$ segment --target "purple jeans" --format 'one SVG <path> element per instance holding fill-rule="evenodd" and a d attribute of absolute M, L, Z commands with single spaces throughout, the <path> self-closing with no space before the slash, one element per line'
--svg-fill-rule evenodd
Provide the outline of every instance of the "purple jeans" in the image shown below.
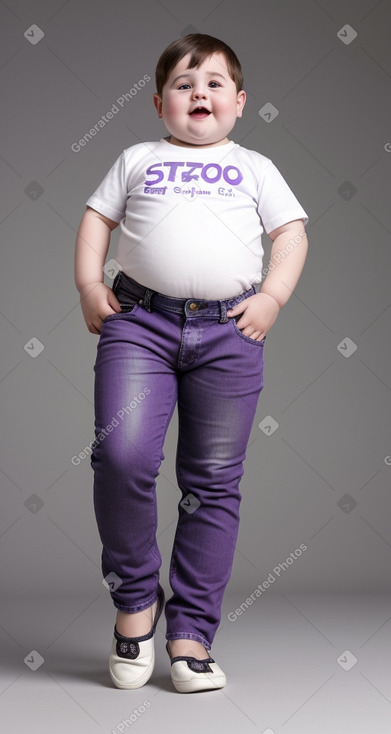
<path fill-rule="evenodd" d="M 179 427 L 176 460 L 176 476 L 181 495 L 178 505 L 178 519 L 169 570 L 170 585 L 173 593 L 166 603 L 167 640 L 181 638 L 197 640 L 209 650 L 220 622 L 223 596 L 231 574 L 239 526 L 240 483 L 247 446 L 263 381 L 263 355 L 265 338 L 257 342 L 239 331 L 235 318 L 225 315 L 228 309 L 256 292 L 254 288 L 238 296 L 218 301 L 169 297 L 147 289 L 119 271 L 112 288 L 123 310 L 104 319 L 98 343 L 95 367 L 95 435 L 91 464 L 94 474 L 94 508 L 102 546 L 102 572 L 108 583 L 114 607 L 126 612 L 138 612 L 152 605 L 156 599 L 162 560 L 156 539 L 157 521 L 156 480 L 164 455 L 162 449 L 170 420 L 177 403 Z"/>

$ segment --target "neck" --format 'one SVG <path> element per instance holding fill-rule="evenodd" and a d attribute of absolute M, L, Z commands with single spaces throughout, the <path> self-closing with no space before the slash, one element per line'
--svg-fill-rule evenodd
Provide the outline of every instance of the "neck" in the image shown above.
<path fill-rule="evenodd" d="M 171 135 L 167 138 L 169 143 L 182 147 L 197 148 L 205 148 L 214 147 L 226 144 L 230 142 L 227 137 L 217 142 L 202 145 L 202 144 L 196 145 L 198 144 L 193 144 L 187 143 L 178 139 Z"/>

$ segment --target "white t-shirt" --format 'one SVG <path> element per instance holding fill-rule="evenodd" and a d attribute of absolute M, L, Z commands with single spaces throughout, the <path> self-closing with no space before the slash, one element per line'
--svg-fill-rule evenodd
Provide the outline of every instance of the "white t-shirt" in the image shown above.
<path fill-rule="evenodd" d="M 281 174 L 271 160 L 261 154 L 232 142 L 209 148 L 193 148 L 174 145 L 163 138 L 158 141 L 140 143 L 123 150 L 99 186 L 85 204 L 120 224 L 120 235 L 115 259 L 127 275 L 146 287 L 173 297 L 218 300 L 243 293 L 253 285 L 262 282 L 263 249 L 261 235 L 293 220 L 302 219 L 305 226 L 309 218 Z"/>

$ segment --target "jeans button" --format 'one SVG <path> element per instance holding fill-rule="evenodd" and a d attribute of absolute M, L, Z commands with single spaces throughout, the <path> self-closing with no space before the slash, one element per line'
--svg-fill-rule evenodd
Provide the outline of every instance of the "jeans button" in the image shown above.
<path fill-rule="evenodd" d="M 194 302 L 193 302 L 189 304 L 189 308 L 193 311 L 197 310 L 198 308 L 198 304 Z"/>

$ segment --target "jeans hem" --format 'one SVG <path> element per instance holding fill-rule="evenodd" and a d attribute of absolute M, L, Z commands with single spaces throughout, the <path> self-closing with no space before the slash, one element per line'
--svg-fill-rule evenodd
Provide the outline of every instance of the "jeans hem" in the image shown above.
<path fill-rule="evenodd" d="M 158 598 L 158 594 L 156 592 L 150 599 L 149 601 L 133 606 L 126 606 L 117 602 L 113 601 L 114 606 L 120 611 L 127 613 L 136 613 L 143 610 L 148 608 L 153 605 Z"/>
<path fill-rule="evenodd" d="M 182 632 L 184 633 L 166 633 L 166 640 L 186 639 L 193 640 L 200 642 L 205 648 L 209 650 L 211 649 L 211 644 L 202 636 L 197 634 Z"/>

